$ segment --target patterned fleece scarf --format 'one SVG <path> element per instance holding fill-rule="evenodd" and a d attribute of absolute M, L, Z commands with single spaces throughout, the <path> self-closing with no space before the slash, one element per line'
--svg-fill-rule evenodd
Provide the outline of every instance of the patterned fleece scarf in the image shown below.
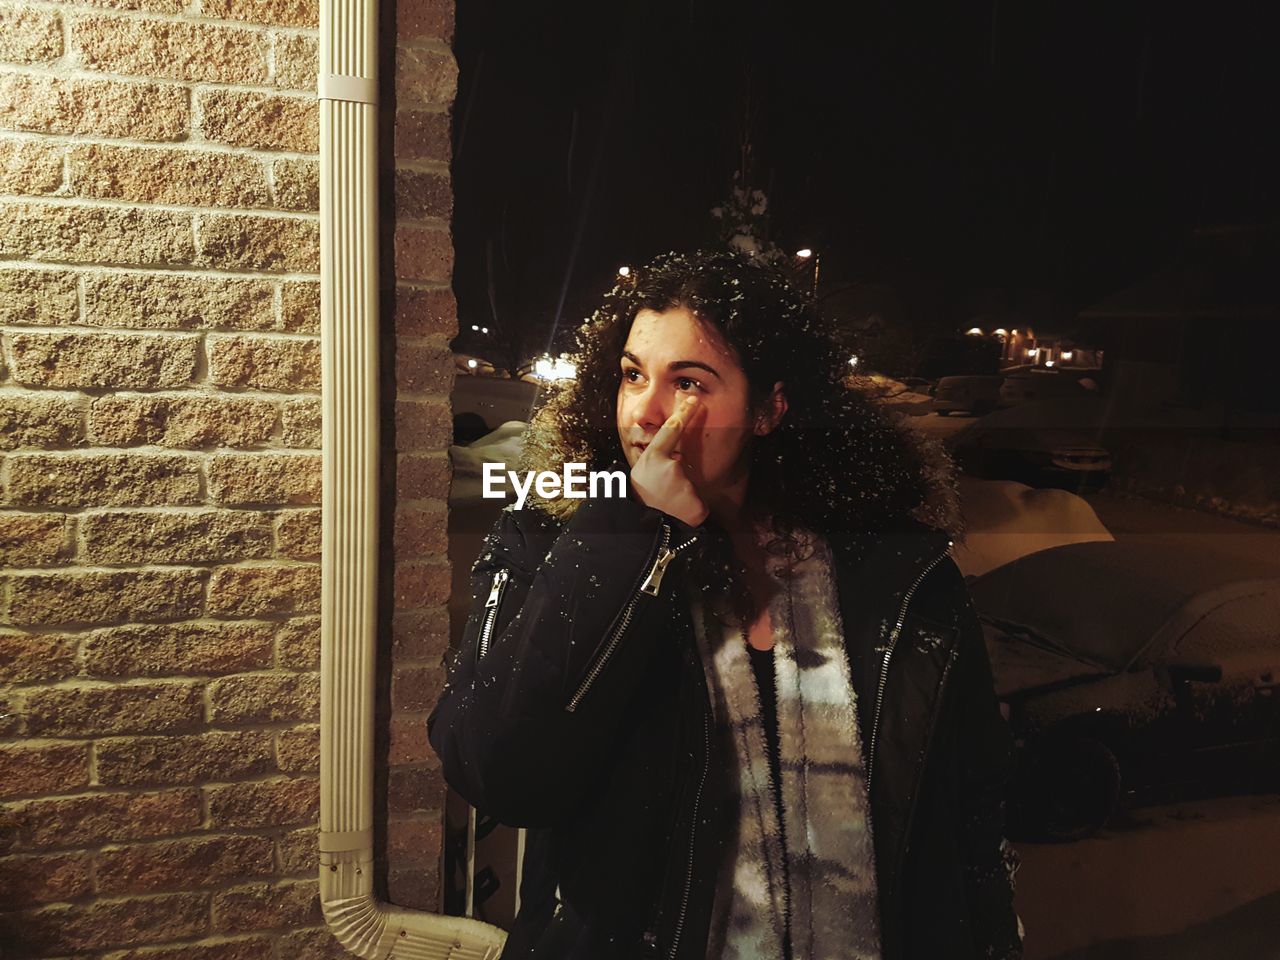
<path fill-rule="evenodd" d="M 719 603 L 715 614 L 694 598 L 694 628 L 712 696 L 722 755 L 737 765 L 728 809 L 739 812 L 724 849 L 707 952 L 707 960 L 781 960 L 788 926 L 793 960 L 880 960 L 880 941 L 874 856 L 862 746 L 827 544 L 816 539 L 808 556 L 791 566 L 789 578 L 777 557 L 770 560 L 770 572 L 780 588 L 768 605 L 773 627 L 783 822 L 780 826 L 770 788 L 771 777 L 758 691 L 741 623 Z"/>

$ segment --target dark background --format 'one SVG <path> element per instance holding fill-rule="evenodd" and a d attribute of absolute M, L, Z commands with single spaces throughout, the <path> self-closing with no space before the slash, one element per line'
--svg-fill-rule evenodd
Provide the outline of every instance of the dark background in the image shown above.
<path fill-rule="evenodd" d="M 1195 228 L 1265 224 L 1276 221 L 1278 154 L 1274 104 L 1280 65 L 1261 8 L 1218 4 L 983 2 L 792 5 L 711 0 L 573 3 L 470 2 L 459 4 L 456 48 L 462 74 L 454 124 L 456 286 L 463 331 L 457 348 L 488 357 L 568 347 L 568 337 L 621 265 L 714 239 L 710 209 L 728 196 L 735 169 L 768 194 L 771 238 L 788 251 L 807 245 L 821 252 L 823 297 L 856 287 L 896 321 L 956 331 L 981 314 L 1014 312 L 1050 327 L 1175 259 Z M 472 323 L 491 327 L 487 338 L 469 332 Z"/>

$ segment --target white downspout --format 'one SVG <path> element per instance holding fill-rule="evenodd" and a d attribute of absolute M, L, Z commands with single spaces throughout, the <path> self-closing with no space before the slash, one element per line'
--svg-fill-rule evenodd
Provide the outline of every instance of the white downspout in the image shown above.
<path fill-rule="evenodd" d="M 326 921 L 337 939 L 352 953 L 370 960 L 394 957 L 421 960 L 494 960 L 501 951 L 506 932 L 488 923 L 396 907 L 373 896 L 373 772 L 378 490 L 378 411 L 377 0 L 322 0 L 320 14 L 320 171 L 323 523 L 322 564 L 320 896 Z"/>

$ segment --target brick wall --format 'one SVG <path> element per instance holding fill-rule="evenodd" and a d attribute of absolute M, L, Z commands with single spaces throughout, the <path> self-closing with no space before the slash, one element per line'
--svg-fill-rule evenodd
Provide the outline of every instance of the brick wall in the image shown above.
<path fill-rule="evenodd" d="M 110 957 L 114 960 L 305 958 L 341 955 L 321 920 L 317 892 L 320 427 L 317 34 L 317 0 L 135 0 L 15 4 L 0 0 L 0 912 L 0 957 Z M 448 108 L 454 91 L 451 3 L 404 0 L 388 46 L 397 103 L 385 124 L 396 153 L 387 320 L 396 319 L 388 360 L 399 388 L 386 432 L 397 471 L 384 505 L 395 521 L 386 618 L 396 637 L 388 709 L 384 883 L 407 904 L 435 905 L 440 789 L 419 733 L 443 642 L 443 506 L 447 488 L 447 340 L 455 325 L 449 282 Z"/>

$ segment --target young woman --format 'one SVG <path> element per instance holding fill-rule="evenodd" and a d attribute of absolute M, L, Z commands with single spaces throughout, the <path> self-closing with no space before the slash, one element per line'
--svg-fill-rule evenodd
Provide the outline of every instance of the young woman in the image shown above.
<path fill-rule="evenodd" d="M 524 467 L 559 472 L 567 461 L 629 473 L 627 497 L 543 500 L 503 513 L 474 568 L 474 609 L 428 729 L 447 781 L 479 810 L 530 831 L 520 909 L 502 957 L 597 960 L 655 956 L 681 960 L 895 960 L 1020 957 L 1021 944 L 1011 887 L 1012 856 L 1002 837 L 1002 793 L 1011 747 L 995 698 L 981 630 L 949 550 L 957 532 L 948 474 L 905 427 L 894 425 L 849 379 L 848 361 L 801 298 L 773 273 L 731 253 L 662 256 L 619 283 L 581 333 L 578 379 L 540 411 L 529 432 Z"/>

